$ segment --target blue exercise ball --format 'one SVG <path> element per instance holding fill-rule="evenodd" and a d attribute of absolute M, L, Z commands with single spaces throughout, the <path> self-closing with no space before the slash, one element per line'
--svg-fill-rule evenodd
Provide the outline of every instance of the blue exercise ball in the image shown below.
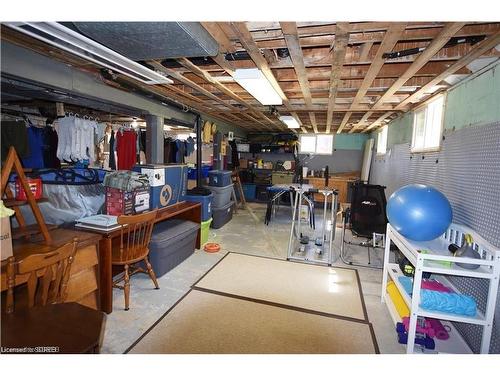
<path fill-rule="evenodd" d="M 438 190 L 430 186 L 419 184 L 413 184 L 404 186 L 393 193 L 390 197 L 387 204 L 387 218 L 390 223 L 400 234 L 409 239 L 419 241 L 425 241 L 434 239 L 442 235 L 448 228 L 452 221 L 452 208 L 446 196 Z"/>

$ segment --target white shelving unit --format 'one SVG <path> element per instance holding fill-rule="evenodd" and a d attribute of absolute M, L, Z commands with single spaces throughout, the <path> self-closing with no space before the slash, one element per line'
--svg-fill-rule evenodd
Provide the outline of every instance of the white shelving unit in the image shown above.
<path fill-rule="evenodd" d="M 385 302 L 394 321 L 399 322 L 400 318 L 386 290 L 387 283 L 389 278 L 394 282 L 410 310 L 410 319 L 408 336 L 407 353 L 421 353 L 420 348 L 414 344 L 417 319 L 419 316 L 439 319 L 451 328 L 449 340 L 436 340 L 436 348 L 433 352 L 444 353 L 468 353 L 472 352 L 460 335 L 450 322 L 461 322 L 483 326 L 481 346 L 480 353 L 488 353 L 490 344 L 500 273 L 500 250 L 490 244 L 471 229 L 457 224 L 451 224 L 450 228 L 440 237 L 431 241 L 411 241 L 399 234 L 389 223 L 387 226 L 381 299 Z M 485 312 L 480 311 L 473 317 L 423 309 L 419 306 L 420 298 L 420 288 L 423 272 L 431 272 L 434 278 L 456 291 L 455 287 L 446 279 L 446 275 L 451 275 L 485 279 L 489 279 L 489 287 Z M 412 296 L 408 295 L 398 279 L 402 274 L 398 265 L 389 262 L 391 240 L 415 268 Z M 481 254 L 481 259 L 466 258 L 462 257 L 456 258 L 448 251 L 448 246 L 453 243 L 462 247 L 465 234 L 471 234 L 473 238 L 473 247 Z M 480 265 L 477 269 L 471 270 L 460 267 L 455 263 L 466 263 Z"/>

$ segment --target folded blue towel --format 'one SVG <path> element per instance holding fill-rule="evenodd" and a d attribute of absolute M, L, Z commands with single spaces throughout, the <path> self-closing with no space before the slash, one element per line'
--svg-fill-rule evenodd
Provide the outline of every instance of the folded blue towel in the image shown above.
<path fill-rule="evenodd" d="M 435 291 L 433 290 L 421 289 L 419 306 L 423 309 L 469 316 L 475 316 L 477 312 L 477 305 L 475 299 L 471 296 L 454 293 L 450 293 Z M 401 276 L 397 279 L 402 285 L 408 295 L 412 296 L 413 282 L 411 278 L 405 276 Z"/>

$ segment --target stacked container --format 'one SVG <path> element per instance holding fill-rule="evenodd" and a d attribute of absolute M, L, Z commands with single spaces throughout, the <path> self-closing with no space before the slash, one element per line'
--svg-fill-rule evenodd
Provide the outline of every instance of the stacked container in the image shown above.
<path fill-rule="evenodd" d="M 232 219 L 233 207 L 234 202 L 231 199 L 233 188 L 233 186 L 231 177 L 232 171 L 217 170 L 209 171 L 209 185 L 207 188 L 213 193 L 212 210 L 212 215 L 213 219 L 211 223 L 212 228 L 217 229 L 222 227 Z"/>

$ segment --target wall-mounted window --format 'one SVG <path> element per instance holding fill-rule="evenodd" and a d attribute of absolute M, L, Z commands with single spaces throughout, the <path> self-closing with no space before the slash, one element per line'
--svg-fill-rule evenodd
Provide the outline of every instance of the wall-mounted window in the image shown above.
<path fill-rule="evenodd" d="M 300 135 L 299 153 L 304 154 L 316 154 L 333 155 L 333 135 L 326 134 L 316 135 L 310 135 L 306 134 L 304 135 Z"/>
<path fill-rule="evenodd" d="M 444 101 L 444 95 L 440 95 L 421 108 L 417 109 L 414 113 L 413 131 L 411 149 L 412 152 L 418 152 L 435 151 L 439 149 L 442 135 L 443 125 Z"/>
<path fill-rule="evenodd" d="M 377 134 L 377 141 L 376 154 L 379 155 L 385 155 L 387 151 L 387 142 L 388 126 L 386 125 L 381 128 L 381 129 Z"/>

